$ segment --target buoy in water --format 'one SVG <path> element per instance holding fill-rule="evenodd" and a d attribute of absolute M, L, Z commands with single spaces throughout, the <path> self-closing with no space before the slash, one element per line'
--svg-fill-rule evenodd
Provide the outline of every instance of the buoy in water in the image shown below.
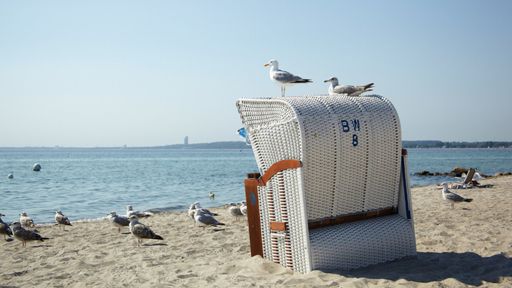
<path fill-rule="evenodd" d="M 37 172 L 41 170 L 41 165 L 39 163 L 35 163 L 32 168 L 32 170 Z"/>

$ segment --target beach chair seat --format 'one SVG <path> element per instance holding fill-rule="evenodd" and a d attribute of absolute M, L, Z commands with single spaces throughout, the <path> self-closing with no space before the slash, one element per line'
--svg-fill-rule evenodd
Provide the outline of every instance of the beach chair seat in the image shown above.
<path fill-rule="evenodd" d="M 252 255 L 260 255 L 284 266 L 303 273 L 313 270 L 346 270 L 384 262 L 416 254 L 416 249 L 407 170 L 406 151 L 402 150 L 399 118 L 392 104 L 383 97 L 310 96 L 306 97 L 285 97 L 269 99 L 242 99 L 236 102 L 243 123 L 248 133 L 257 164 L 260 171 L 249 175 L 245 182 Z"/>

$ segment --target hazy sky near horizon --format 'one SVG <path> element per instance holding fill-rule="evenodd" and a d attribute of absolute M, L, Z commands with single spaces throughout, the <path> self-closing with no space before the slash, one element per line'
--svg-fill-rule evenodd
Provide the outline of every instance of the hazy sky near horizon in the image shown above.
<path fill-rule="evenodd" d="M 390 99 L 399 112 L 404 140 L 484 141 L 512 141 L 512 95 L 509 85 L 512 81 L 512 1 L 298 1 L 0 1 L 0 146 L 148 146 L 181 143 L 187 134 L 191 143 L 239 140 L 236 131 L 242 125 L 234 104 L 238 98 L 279 96 L 279 87 L 271 81 L 263 64 L 273 58 L 278 60 L 282 69 L 313 80 L 312 84 L 290 87 L 286 95 L 327 94 L 325 79 L 336 75 L 342 83 L 355 84 L 375 82 L 375 92 Z"/>

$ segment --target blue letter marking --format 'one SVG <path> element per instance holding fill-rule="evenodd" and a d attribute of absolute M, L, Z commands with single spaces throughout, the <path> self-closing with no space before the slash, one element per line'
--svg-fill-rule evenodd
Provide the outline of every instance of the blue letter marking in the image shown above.
<path fill-rule="evenodd" d="M 349 125 L 349 121 L 345 120 L 341 120 L 341 124 L 342 132 L 346 133 L 349 132 L 350 132 L 350 126 L 352 126 L 352 130 L 355 132 L 357 132 L 361 130 L 360 126 L 360 122 L 358 119 L 349 120 L 351 125 Z M 352 134 L 352 137 L 351 142 L 353 146 L 354 147 L 358 146 L 359 142 L 358 141 L 358 135 L 356 134 Z"/>
<path fill-rule="evenodd" d="M 342 127 L 342 131 L 345 132 L 349 132 L 350 130 L 349 124 L 347 120 L 342 120 L 341 123 Z"/>

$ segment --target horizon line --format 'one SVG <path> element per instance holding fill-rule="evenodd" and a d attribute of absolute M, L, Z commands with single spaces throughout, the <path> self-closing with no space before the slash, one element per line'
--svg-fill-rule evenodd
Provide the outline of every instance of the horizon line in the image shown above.
<path fill-rule="evenodd" d="M 22 148 L 31 149 L 117 149 L 150 148 L 163 148 L 171 146 L 188 146 L 201 145 L 221 143 L 238 143 L 243 144 L 249 148 L 250 146 L 246 145 L 244 141 L 215 141 L 211 142 L 191 143 L 186 144 L 182 143 L 156 145 L 134 146 L 130 146 L 126 144 L 117 146 L 62 146 L 58 145 L 50 146 L 0 146 L 0 149 L 24 149 Z M 460 140 L 456 141 L 430 140 L 402 140 L 402 142 L 430 142 L 453 143 L 466 143 L 470 144 L 481 143 L 505 143 L 512 144 L 512 141 L 500 140 L 493 140 L 471 141 Z"/>

